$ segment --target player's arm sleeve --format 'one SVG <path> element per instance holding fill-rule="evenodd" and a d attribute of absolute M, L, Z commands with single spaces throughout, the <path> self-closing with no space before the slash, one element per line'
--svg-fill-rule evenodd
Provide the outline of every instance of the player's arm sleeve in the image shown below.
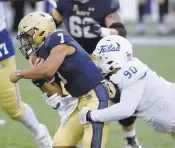
<path fill-rule="evenodd" d="M 92 121 L 97 122 L 104 122 L 108 121 L 119 120 L 132 116 L 136 110 L 137 107 L 142 97 L 143 92 L 145 85 L 145 80 L 143 79 L 141 79 L 136 82 L 136 83 L 131 86 L 124 89 L 121 94 L 121 98 L 120 103 L 118 103 L 107 108 L 99 110 L 95 110 L 91 111 L 91 117 Z"/>
<path fill-rule="evenodd" d="M 58 0 L 56 3 L 56 7 L 55 8 L 57 12 L 61 15 L 63 15 L 64 11 L 66 7 L 66 1 L 64 0 Z"/>
<path fill-rule="evenodd" d="M 57 8 L 52 8 L 52 10 L 51 14 L 56 25 L 56 27 L 59 27 L 62 22 L 62 18 L 63 19 L 61 14 L 55 9 Z"/>
<path fill-rule="evenodd" d="M 71 36 L 66 32 L 61 30 L 55 32 L 46 40 L 45 47 L 46 48 L 50 51 L 49 52 L 55 47 L 61 44 L 65 44 L 73 47 L 76 48 L 75 42 Z"/>
<path fill-rule="evenodd" d="M 127 36 L 127 32 L 120 15 L 119 8 L 120 10 L 120 4 L 118 0 L 112 0 L 112 5 L 113 3 L 115 4 L 110 7 L 112 7 L 110 13 L 109 11 L 105 18 L 105 24 L 107 28 L 111 28 L 112 29 L 111 32 L 112 35 L 119 35 L 125 37 Z"/>
<path fill-rule="evenodd" d="M 120 4 L 119 0 L 111 0 L 110 7 L 109 11 L 108 9 L 108 14 L 118 11 L 120 8 Z"/>

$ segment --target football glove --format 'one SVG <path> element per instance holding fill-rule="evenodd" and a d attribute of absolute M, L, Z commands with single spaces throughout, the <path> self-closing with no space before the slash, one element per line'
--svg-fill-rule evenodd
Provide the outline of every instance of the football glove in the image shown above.
<path fill-rule="evenodd" d="M 96 35 L 100 37 L 105 37 L 111 35 L 111 29 L 109 28 L 101 27 L 99 23 L 87 23 L 86 25 L 90 27 L 89 32 Z"/>
<path fill-rule="evenodd" d="M 56 93 L 54 95 L 50 96 L 49 98 L 45 92 L 43 95 L 43 97 L 46 103 L 54 109 L 55 109 L 55 110 L 59 108 L 60 104 L 60 99 L 63 98 Z"/>
<path fill-rule="evenodd" d="M 91 115 L 90 114 L 91 112 L 88 107 L 83 107 L 81 111 L 79 112 L 79 116 L 80 124 L 87 124 L 91 122 L 92 122 Z"/>

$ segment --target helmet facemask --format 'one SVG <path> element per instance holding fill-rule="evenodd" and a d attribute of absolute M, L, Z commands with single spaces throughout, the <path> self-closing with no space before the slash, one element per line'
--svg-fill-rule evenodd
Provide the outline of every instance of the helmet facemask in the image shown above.
<path fill-rule="evenodd" d="M 29 57 L 30 56 L 35 56 L 39 53 L 38 52 L 42 45 L 42 43 L 36 43 L 33 38 L 36 29 L 34 28 L 33 28 L 28 31 L 27 32 L 23 32 L 19 33 L 18 37 L 17 35 L 17 40 L 19 40 L 21 45 L 21 47 L 19 48 L 22 53 L 26 58 L 27 60 Z"/>

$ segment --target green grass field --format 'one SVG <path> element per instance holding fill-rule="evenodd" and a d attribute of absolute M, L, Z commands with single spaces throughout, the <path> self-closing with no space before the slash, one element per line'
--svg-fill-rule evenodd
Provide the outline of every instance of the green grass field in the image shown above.
<path fill-rule="evenodd" d="M 152 69 L 165 78 L 171 81 L 175 81 L 175 50 L 171 47 L 142 47 L 135 47 L 134 54 L 140 58 L 144 62 Z M 20 84 L 21 95 L 23 100 L 29 104 L 34 110 L 39 120 L 46 125 L 49 129 L 52 135 L 54 134 L 57 129 L 59 125 L 59 117 L 56 112 L 55 112 L 50 108 L 46 105 L 42 98 L 42 96 L 39 90 L 33 86 L 29 80 L 21 80 L 19 84 Z M 20 123 L 14 122 L 10 119 L 0 110 L 0 117 L 7 119 L 7 124 L 3 126 L 0 125 L 0 148 L 36 148 L 35 143 L 31 134 L 28 130 L 23 127 Z M 143 146 L 143 148 L 173 148 L 174 142 L 169 135 L 165 135 L 159 134 L 150 129 L 143 121 L 137 120 L 136 125 L 138 139 Z M 117 122 L 112 122 L 111 125 L 108 141 L 107 148 L 124 148 L 122 130 Z M 21 53 L 17 53 L 17 64 L 18 68 L 24 68 L 28 67 L 27 61 L 22 57 Z"/>

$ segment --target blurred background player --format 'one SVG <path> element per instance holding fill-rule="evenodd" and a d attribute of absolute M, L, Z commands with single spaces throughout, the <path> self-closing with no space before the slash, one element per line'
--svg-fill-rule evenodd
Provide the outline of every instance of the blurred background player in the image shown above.
<path fill-rule="evenodd" d="M 168 31 L 165 24 L 164 19 L 164 17 L 168 10 L 168 0 L 156 0 L 159 6 L 158 7 L 158 11 L 159 17 L 157 23 L 157 30 L 158 34 L 162 35 L 166 35 L 168 32 Z M 144 17 L 145 12 L 146 8 L 146 4 L 149 3 L 149 0 L 139 0 L 138 6 L 137 10 L 138 8 L 138 23 L 136 28 L 136 32 L 139 34 L 144 34 L 145 32 Z M 150 2 L 151 4 L 151 1 Z"/>
<path fill-rule="evenodd" d="M 120 35 L 124 37 L 126 37 L 127 32 L 121 19 L 119 12 L 120 7 L 119 2 L 118 0 L 107 0 L 103 1 L 95 0 L 71 0 L 67 1 L 63 0 L 58 0 L 56 8 L 53 8 L 52 13 L 52 15 L 58 28 L 62 21 L 63 21 L 66 29 L 79 44 L 91 55 L 96 46 L 96 45 L 101 38 L 112 34 Z M 125 146 L 127 148 L 141 148 L 141 146 L 138 142 L 136 136 L 136 132 L 134 126 L 135 117 L 131 117 L 129 118 L 118 122 L 123 126 L 125 141 L 126 139 Z"/>
<path fill-rule="evenodd" d="M 6 24 L 4 10 L 3 6 L 3 2 L 0 2 L 0 107 L 7 113 L 9 117 L 16 121 L 18 121 L 24 125 L 27 129 L 31 131 L 37 142 L 39 148 L 52 148 L 52 143 L 51 138 L 47 129 L 44 124 L 40 124 L 35 115 L 33 111 L 29 105 L 22 102 L 20 96 L 20 95 L 17 84 L 12 84 L 9 79 L 9 76 L 11 71 L 16 69 L 15 52 L 12 41 L 6 29 Z"/>

